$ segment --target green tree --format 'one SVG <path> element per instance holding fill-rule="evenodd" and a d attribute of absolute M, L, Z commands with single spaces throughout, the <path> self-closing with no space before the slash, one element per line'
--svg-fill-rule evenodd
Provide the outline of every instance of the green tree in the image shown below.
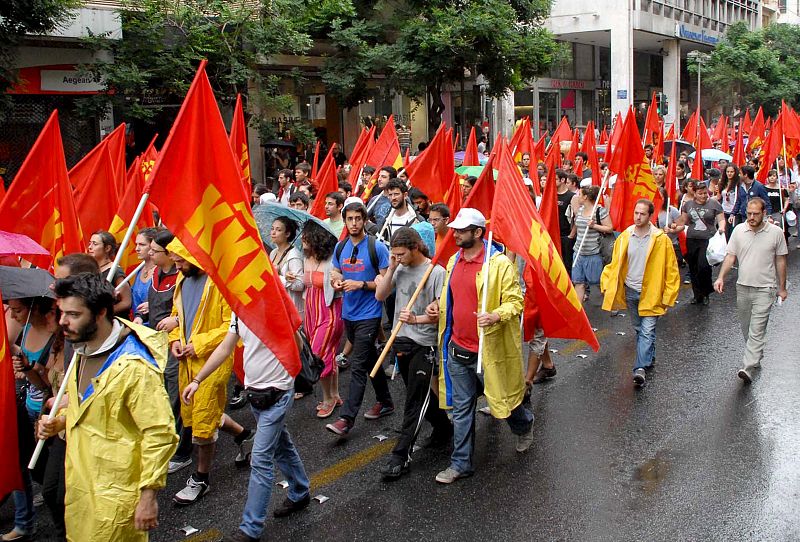
<path fill-rule="evenodd" d="M 550 2 L 546 0 L 409 0 L 403 2 L 348 2 L 341 0 L 326 2 L 339 8 L 329 20 L 329 37 L 335 51 L 328 57 L 323 70 L 323 78 L 329 91 L 346 107 L 353 107 L 366 98 L 368 80 L 377 73 L 386 76 L 386 89 L 395 92 L 401 92 L 414 99 L 429 98 L 428 118 L 431 131 L 437 126 L 444 110 L 442 94 L 447 86 L 462 83 L 466 74 L 485 77 L 488 96 L 499 97 L 510 89 L 519 89 L 528 80 L 545 73 L 564 51 L 542 25 L 550 10 Z"/>
<path fill-rule="evenodd" d="M 161 111 L 161 104 L 179 102 L 188 89 L 200 60 L 208 58 L 207 73 L 218 99 L 225 104 L 232 103 L 238 92 L 247 95 L 258 106 L 250 110 L 270 111 L 274 114 L 289 114 L 292 104 L 291 98 L 282 92 L 279 78 L 262 70 L 268 58 L 279 53 L 299 54 L 311 47 L 310 37 L 300 29 L 301 22 L 293 15 L 303 8 L 303 0 L 271 0 L 258 3 L 246 0 L 140 0 L 121 9 L 123 40 L 113 40 L 101 35 L 88 37 L 86 43 L 96 50 L 108 50 L 114 60 L 94 63 L 84 69 L 104 79 L 110 92 L 87 98 L 82 105 L 87 115 L 112 104 L 124 118 L 150 120 Z M 250 121 L 259 128 L 264 138 L 276 137 L 274 127 L 264 118 L 257 116 Z M 307 130 L 297 129 L 293 131 L 306 134 Z"/>
<path fill-rule="evenodd" d="M 17 80 L 14 51 L 26 35 L 44 34 L 55 29 L 61 24 L 69 19 L 71 8 L 78 6 L 77 0 L 3 0 L 0 4 L 0 96 L 3 100 L 0 104 L 0 116 L 9 102 L 6 92 Z"/>
<path fill-rule="evenodd" d="M 774 23 L 762 29 L 751 31 L 744 21 L 730 26 L 724 37 L 701 68 L 701 82 L 704 92 L 727 109 L 757 108 L 763 105 L 765 114 L 774 115 L 780 110 L 782 99 L 796 108 L 800 103 L 800 26 Z M 690 72 L 697 74 L 697 65 L 689 65 Z"/>

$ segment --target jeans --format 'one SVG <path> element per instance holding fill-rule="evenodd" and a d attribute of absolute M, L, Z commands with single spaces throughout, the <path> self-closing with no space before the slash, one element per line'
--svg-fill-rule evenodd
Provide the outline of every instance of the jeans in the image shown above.
<path fill-rule="evenodd" d="M 345 320 L 345 335 L 352 345 L 352 351 L 349 358 L 351 365 L 351 377 L 348 397 L 342 408 L 340 416 L 352 423 L 357 415 L 363 401 L 368 375 L 372 370 L 378 358 L 375 342 L 381 323 L 381 318 L 356 321 Z M 379 370 L 376 375 L 371 381 L 376 394 L 377 401 L 386 406 L 393 406 L 393 401 L 389 390 L 387 378 L 383 370 Z"/>
<path fill-rule="evenodd" d="M 743 365 L 745 369 L 750 370 L 760 366 L 766 342 L 766 330 L 772 306 L 776 299 L 778 289 L 770 287 L 751 287 L 737 284 L 737 310 L 741 325 L 742 332 L 746 343 L 743 359 Z"/>
<path fill-rule="evenodd" d="M 433 376 L 437 356 L 435 347 L 419 345 L 408 339 L 400 338 L 395 342 L 394 349 L 398 361 L 399 371 L 406 386 L 406 398 L 401 433 L 391 455 L 404 462 L 409 459 L 424 417 L 433 427 L 433 435 L 440 438 L 452 434 L 452 426 L 445 412 L 439 408 L 438 399 L 431 389 L 431 380 Z"/>
<path fill-rule="evenodd" d="M 658 320 L 658 316 L 640 316 L 638 311 L 639 301 L 641 293 L 625 285 L 625 296 L 629 315 L 635 331 L 637 340 L 636 347 L 636 357 L 634 370 L 651 366 L 655 358 L 656 326 Z"/>
<path fill-rule="evenodd" d="M 712 269 L 708 262 L 706 255 L 706 251 L 708 247 L 709 240 L 704 239 L 686 238 L 687 253 L 686 257 L 690 272 L 690 275 L 694 297 L 699 300 L 709 296 L 713 292 L 712 275 Z"/>
<path fill-rule="evenodd" d="M 451 457 L 451 467 L 460 473 L 469 473 L 473 472 L 472 458 L 474 450 L 476 405 L 478 396 L 483 393 L 483 374 L 477 374 L 477 355 L 464 364 L 454 356 L 452 342 L 448 347 L 449 352 L 447 366 L 452 385 L 452 393 L 453 444 L 454 448 Z M 512 432 L 517 435 L 523 435 L 530 430 L 534 420 L 534 415 L 521 404 L 514 409 L 506 420 Z"/>
<path fill-rule="evenodd" d="M 16 530 L 25 534 L 33 534 L 35 525 L 34 521 L 35 517 L 35 511 L 33 503 L 33 492 L 31 476 L 27 468 L 23 468 L 21 473 L 24 487 L 23 491 L 16 490 L 12 492 L 14 503 L 15 512 L 14 517 L 14 526 Z"/>
<path fill-rule="evenodd" d="M 248 494 L 239 530 L 251 537 L 260 538 L 263 532 L 274 482 L 274 463 L 276 463 L 288 481 L 288 498 L 295 503 L 309 495 L 310 483 L 301 459 L 285 425 L 286 416 L 293 402 L 294 390 L 287 390 L 274 405 L 263 411 L 250 406 L 256 419 L 257 430 L 253 445 L 251 460 L 251 472 L 248 487 Z"/>

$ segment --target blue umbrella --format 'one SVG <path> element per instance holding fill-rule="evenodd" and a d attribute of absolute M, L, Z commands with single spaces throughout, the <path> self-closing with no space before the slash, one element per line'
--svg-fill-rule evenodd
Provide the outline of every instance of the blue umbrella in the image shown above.
<path fill-rule="evenodd" d="M 701 153 L 703 161 L 708 162 L 717 162 L 720 160 L 732 161 L 732 156 L 718 149 L 710 148 L 712 149 L 703 149 Z M 696 152 L 689 155 L 690 158 L 694 159 Z"/>
<path fill-rule="evenodd" d="M 304 211 L 290 208 L 278 203 L 270 202 L 258 205 L 253 211 L 254 216 L 263 242 L 272 249 L 275 248 L 271 241 L 270 235 L 272 224 L 278 217 L 283 216 L 288 218 L 298 224 L 298 233 L 293 243 L 295 247 L 302 251 L 301 235 L 303 228 L 308 221 L 313 221 L 327 231 L 333 236 L 336 237 L 330 226 L 319 219 Z"/>

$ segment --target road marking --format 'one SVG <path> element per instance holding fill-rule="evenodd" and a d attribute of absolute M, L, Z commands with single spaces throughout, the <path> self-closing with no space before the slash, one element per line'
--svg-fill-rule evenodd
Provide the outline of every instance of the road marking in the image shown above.
<path fill-rule="evenodd" d="M 391 451 L 398 439 L 392 438 L 365 449 L 342 460 L 312 475 L 310 481 L 313 488 L 317 489 L 330 484 L 355 471 L 373 462 Z"/>

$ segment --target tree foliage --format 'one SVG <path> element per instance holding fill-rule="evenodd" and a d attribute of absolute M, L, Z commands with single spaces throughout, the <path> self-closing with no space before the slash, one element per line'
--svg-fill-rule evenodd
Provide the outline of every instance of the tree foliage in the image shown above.
<path fill-rule="evenodd" d="M 754 108 L 763 106 L 766 114 L 773 115 L 779 111 L 783 100 L 795 107 L 800 106 L 800 26 L 774 23 L 762 29 L 751 31 L 745 22 L 738 22 L 731 26 L 701 69 L 701 83 L 705 92 L 709 93 L 718 103 L 729 109 Z M 697 74 L 697 66 L 690 66 L 690 71 Z"/>
<path fill-rule="evenodd" d="M 301 22 L 294 15 L 303 9 L 303 0 L 272 0 L 259 3 L 246 0 L 140 0 L 129 4 L 121 11 L 123 40 L 110 40 L 108 36 L 92 36 L 85 41 L 96 50 L 110 50 L 113 60 L 98 62 L 84 68 L 105 80 L 110 93 L 97 95 L 85 100 L 83 107 L 89 112 L 112 105 L 126 118 L 149 120 L 159 112 L 163 103 L 179 103 L 189 86 L 201 59 L 208 59 L 207 74 L 219 100 L 230 104 L 238 93 L 248 94 L 248 88 L 257 89 L 248 96 L 260 106 L 254 109 L 287 114 L 291 109 L 292 100 L 281 92 L 278 77 L 264 73 L 261 68 L 268 57 L 280 53 L 298 54 L 307 50 L 311 44 L 310 37 L 300 29 Z M 257 117 L 255 121 L 266 137 L 274 136 L 265 120 Z"/>

